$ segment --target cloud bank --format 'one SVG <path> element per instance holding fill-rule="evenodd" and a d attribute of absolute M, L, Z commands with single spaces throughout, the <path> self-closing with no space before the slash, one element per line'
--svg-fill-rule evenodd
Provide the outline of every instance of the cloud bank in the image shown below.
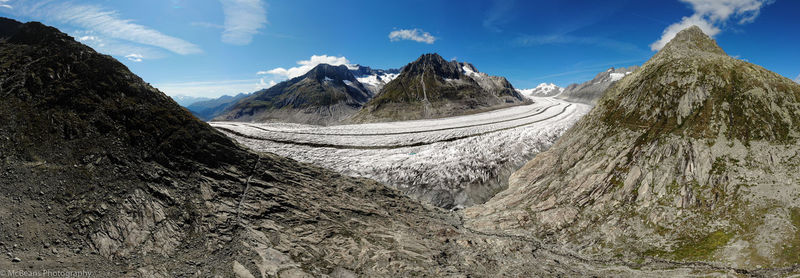
<path fill-rule="evenodd" d="M 345 65 L 352 69 L 356 69 L 356 66 L 350 63 L 349 60 L 344 57 L 340 57 L 324 55 L 313 55 L 307 60 L 296 61 L 298 66 L 289 68 L 288 69 L 281 67 L 276 68 L 266 71 L 260 71 L 256 74 L 263 75 L 269 74 L 275 76 L 289 79 L 303 75 L 315 67 L 320 64 L 327 64 L 336 66 L 341 65 Z"/>
<path fill-rule="evenodd" d="M 223 7 L 223 12 L 225 16 L 224 25 L 224 30 L 222 34 L 222 41 L 229 44 L 238 45 L 248 45 L 252 40 L 253 36 L 257 34 L 267 23 L 266 10 L 263 3 L 259 0 L 220 0 Z"/>
<path fill-rule="evenodd" d="M 679 0 L 682 2 L 689 4 L 695 13 L 687 17 L 683 17 L 682 20 L 669 26 L 664 30 L 660 39 L 650 45 L 651 49 L 655 51 L 659 50 L 665 46 L 678 32 L 693 25 L 697 25 L 703 32 L 712 37 L 718 34 L 722 31 L 722 27 L 726 26 L 729 22 L 734 22 L 741 25 L 753 22 L 758 17 L 761 8 L 773 2 L 773 0 Z"/>
<path fill-rule="evenodd" d="M 420 29 L 401 29 L 390 32 L 389 37 L 390 41 L 409 40 L 430 44 L 433 44 L 437 38 L 431 35 L 431 34 Z"/>

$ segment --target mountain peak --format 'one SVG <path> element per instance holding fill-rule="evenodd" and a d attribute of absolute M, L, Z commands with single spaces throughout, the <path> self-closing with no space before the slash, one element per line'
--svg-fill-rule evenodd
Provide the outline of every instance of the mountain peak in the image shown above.
<path fill-rule="evenodd" d="M 706 34 L 697 26 L 693 25 L 677 33 L 676 36 L 659 52 L 673 52 L 696 51 L 708 52 L 723 55 L 728 55 L 716 43 L 713 39 Z"/>
<path fill-rule="evenodd" d="M 310 77 L 318 80 L 322 80 L 326 77 L 337 81 L 346 80 L 355 80 L 355 76 L 351 73 L 349 68 L 345 65 L 340 65 L 336 66 L 328 64 L 320 64 L 316 66 L 305 75 L 306 77 Z"/>
<path fill-rule="evenodd" d="M 422 74 L 425 70 L 430 71 L 444 78 L 448 78 L 455 79 L 461 77 L 462 73 L 461 65 L 455 61 L 449 62 L 445 60 L 437 53 L 428 53 L 420 56 L 418 59 L 404 67 L 403 72 L 407 72 L 409 74 Z"/>

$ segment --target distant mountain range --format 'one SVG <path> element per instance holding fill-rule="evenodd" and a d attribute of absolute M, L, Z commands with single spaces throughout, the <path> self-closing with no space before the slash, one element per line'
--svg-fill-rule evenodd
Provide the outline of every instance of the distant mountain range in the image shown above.
<path fill-rule="evenodd" d="M 203 121 L 208 121 L 221 114 L 232 105 L 250 95 L 253 93 L 241 93 L 234 96 L 225 95 L 218 98 L 194 102 L 191 105 L 185 106 L 189 111 Z"/>
<path fill-rule="evenodd" d="M 437 54 L 426 54 L 401 69 L 382 70 L 361 66 L 352 69 L 345 65 L 335 66 L 320 64 L 304 75 L 280 83 L 242 98 L 200 102 L 188 108 L 200 118 L 210 120 L 270 122 L 289 122 L 324 125 L 358 122 L 392 121 L 444 117 L 473 113 L 522 104 L 528 101 L 514 89 L 506 79 L 481 73 L 471 64 L 445 60 Z"/>
<path fill-rule="evenodd" d="M 180 105 L 184 107 L 187 107 L 197 102 L 203 101 L 212 100 L 212 98 L 202 97 L 196 97 L 184 95 L 178 95 L 174 96 L 169 96 L 174 100 Z"/>
<path fill-rule="evenodd" d="M 540 83 L 537 87 L 530 89 L 517 89 L 517 91 L 525 96 L 532 97 L 549 97 L 554 96 L 560 94 L 564 91 L 564 88 L 558 86 L 552 83 Z"/>
<path fill-rule="evenodd" d="M 579 84 L 572 84 L 566 87 L 556 98 L 562 99 L 573 102 L 577 102 L 595 105 L 598 99 L 600 99 L 607 88 L 624 77 L 634 72 L 639 69 L 639 66 L 633 66 L 626 68 L 611 68 L 603 72 L 597 74 L 592 80 Z"/>
<path fill-rule="evenodd" d="M 632 66 L 627 68 L 611 68 L 605 71 L 598 73 L 593 79 L 580 84 L 573 83 L 565 88 L 560 87 L 552 83 L 540 83 L 537 87 L 530 89 L 517 89 L 522 94 L 529 97 L 553 97 L 569 101 L 595 105 L 598 99 L 602 97 L 605 90 L 617 81 L 639 69 L 639 66 Z"/>

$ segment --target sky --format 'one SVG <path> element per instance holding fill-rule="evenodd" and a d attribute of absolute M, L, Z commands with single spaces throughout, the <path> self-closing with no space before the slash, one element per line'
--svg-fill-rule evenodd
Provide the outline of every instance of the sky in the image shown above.
<path fill-rule="evenodd" d="M 642 64 L 684 27 L 697 25 L 714 38 L 729 55 L 751 62 L 800 82 L 800 26 L 800 0 L 679 0 L 645 1 L 638 0 L 486 1 L 448 1 L 428 0 L 390 1 L 232 0 L 95 0 L 73 1 L 38 0 L 0 0 L 0 15 L 23 21 L 39 21 L 57 28 L 98 51 L 115 57 L 144 79 L 167 94 L 212 97 L 252 92 L 302 74 L 318 63 L 361 65 L 384 69 L 401 67 L 425 53 L 439 53 L 443 58 L 473 63 L 480 72 L 506 77 L 516 88 L 530 88 L 545 82 L 565 86 L 586 81 L 608 68 Z"/>

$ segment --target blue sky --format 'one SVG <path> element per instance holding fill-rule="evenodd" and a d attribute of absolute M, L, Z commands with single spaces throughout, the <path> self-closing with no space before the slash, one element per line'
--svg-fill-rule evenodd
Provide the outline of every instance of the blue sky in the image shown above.
<path fill-rule="evenodd" d="M 562 86 L 591 79 L 595 74 L 612 66 L 626 66 L 642 64 L 681 27 L 696 24 L 713 36 L 728 54 L 757 64 L 792 79 L 800 78 L 800 19 L 800 0 L 675 0 L 653 1 L 623 0 L 589 1 L 349 1 L 269 0 L 142 0 L 133 1 L 91 0 L 82 1 L 0 0 L 0 15 L 23 21 L 39 21 L 56 27 L 98 50 L 116 57 L 142 78 L 170 95 L 184 94 L 208 97 L 254 91 L 299 74 L 319 62 L 360 64 L 378 68 L 398 68 L 426 53 L 435 52 L 448 59 L 471 62 L 482 72 L 507 77 L 516 88 L 531 88 L 544 81 Z"/>

